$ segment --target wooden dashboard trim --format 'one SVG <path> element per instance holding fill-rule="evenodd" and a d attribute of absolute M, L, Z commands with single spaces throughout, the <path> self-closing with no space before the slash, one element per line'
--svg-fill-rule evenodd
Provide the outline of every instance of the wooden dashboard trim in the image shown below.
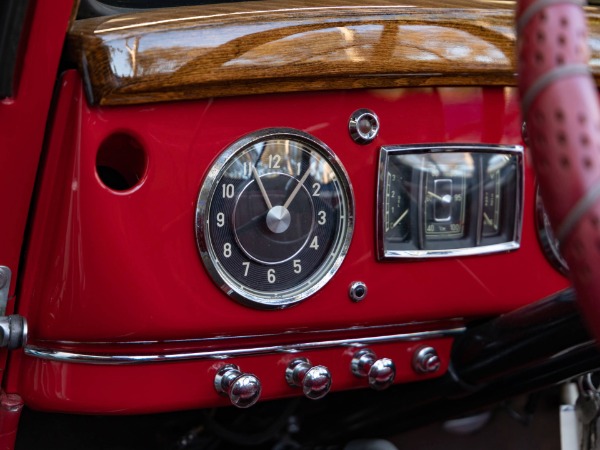
<path fill-rule="evenodd" d="M 514 48 L 513 1 L 454 0 L 441 2 L 421 0 L 411 3 L 382 0 L 372 4 L 352 3 L 357 0 L 334 0 L 327 3 L 310 0 L 296 0 L 283 6 L 276 0 L 165 9 L 76 21 L 69 33 L 69 53 L 82 74 L 90 103 L 98 105 L 118 105 L 242 95 L 319 90 L 424 86 L 512 86 L 516 85 Z M 595 8 L 588 8 L 591 44 L 600 43 L 600 16 Z M 592 45 L 591 68 L 596 80 L 600 80 L 600 45 Z"/>

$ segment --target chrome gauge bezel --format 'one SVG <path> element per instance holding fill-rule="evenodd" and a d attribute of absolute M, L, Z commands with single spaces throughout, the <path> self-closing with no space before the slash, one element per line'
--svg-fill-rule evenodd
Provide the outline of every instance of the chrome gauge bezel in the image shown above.
<path fill-rule="evenodd" d="M 523 154 L 523 147 L 518 145 L 513 146 L 484 144 L 433 144 L 393 145 L 381 147 L 378 172 L 376 240 L 378 260 L 392 259 L 417 259 L 455 257 L 478 255 L 510 251 L 518 249 L 520 245 L 523 215 L 524 187 Z M 384 235 L 385 175 L 388 169 L 389 157 L 393 155 L 420 155 L 430 153 L 447 153 L 445 152 L 465 153 L 515 154 L 517 162 L 516 173 L 514 224 L 512 236 L 508 241 L 486 245 L 481 243 L 481 226 L 478 226 L 477 245 L 459 248 L 390 250 L 385 248 Z M 420 216 L 417 220 L 424 220 Z"/>
<path fill-rule="evenodd" d="M 544 207 L 538 184 L 536 188 L 536 195 L 535 199 L 536 213 L 535 217 L 536 223 L 536 227 L 539 241 L 547 260 L 549 261 L 551 265 L 563 275 L 567 276 L 569 273 L 569 268 L 567 263 L 560 252 L 559 243 L 556 238 Z"/>
<path fill-rule="evenodd" d="M 224 293 L 241 304 L 260 309 L 282 309 L 299 303 L 317 292 L 332 278 L 341 265 L 348 251 L 354 230 L 354 198 L 352 186 L 346 171 L 338 158 L 326 144 L 308 133 L 290 128 L 270 128 L 254 132 L 243 137 L 226 148 L 211 166 L 202 184 L 197 203 L 195 225 L 197 245 L 204 265 L 211 277 Z M 333 256 L 326 258 L 310 276 L 299 285 L 285 290 L 270 292 L 262 291 L 241 283 L 232 276 L 221 264 L 216 254 L 209 230 L 209 226 L 211 201 L 214 195 L 219 181 L 237 155 L 259 142 L 274 139 L 285 139 L 297 141 L 309 147 L 323 157 L 335 172 L 341 194 L 344 212 L 337 226 L 336 236 L 330 252 Z"/>

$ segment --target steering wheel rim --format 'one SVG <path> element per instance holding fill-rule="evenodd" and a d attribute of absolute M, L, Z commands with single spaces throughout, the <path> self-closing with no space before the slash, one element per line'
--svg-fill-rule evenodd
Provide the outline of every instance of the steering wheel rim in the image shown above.
<path fill-rule="evenodd" d="M 586 18 L 580 2 L 575 0 L 518 0 L 516 17 L 519 84 L 522 113 L 529 138 L 529 147 L 544 204 L 556 235 L 560 242 L 562 253 L 570 268 L 570 276 L 586 321 L 595 337 L 600 340 L 600 278 L 593 273 L 600 265 L 600 112 L 597 89 L 588 67 L 589 54 Z"/>

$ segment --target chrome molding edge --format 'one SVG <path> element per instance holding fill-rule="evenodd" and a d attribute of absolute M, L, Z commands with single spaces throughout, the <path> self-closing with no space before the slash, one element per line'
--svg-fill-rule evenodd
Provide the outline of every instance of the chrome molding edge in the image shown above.
<path fill-rule="evenodd" d="M 560 251 L 560 244 L 553 231 L 548 217 L 546 213 L 540 193 L 538 184 L 536 188 L 535 205 L 536 210 L 535 219 L 536 228 L 540 244 L 547 259 L 553 267 L 565 276 L 569 276 L 569 268 Z"/>
<path fill-rule="evenodd" d="M 193 352 L 156 354 L 148 355 L 144 354 L 116 355 L 67 352 L 59 349 L 47 348 L 31 345 L 25 346 L 25 354 L 32 357 L 58 362 L 62 362 L 105 365 L 125 365 L 194 360 L 224 360 L 236 357 L 241 357 L 283 353 L 292 354 L 304 351 L 340 347 L 361 347 L 371 344 L 397 342 L 409 342 L 446 337 L 458 336 L 465 331 L 464 327 L 450 329 L 410 333 L 368 337 L 356 339 L 343 339 L 283 345 L 265 346 L 261 347 Z"/>
<path fill-rule="evenodd" d="M 458 327 L 463 325 L 467 320 L 461 317 L 457 317 L 441 321 L 435 320 L 388 324 L 384 325 L 356 326 L 351 326 L 346 328 L 342 328 L 307 330 L 291 330 L 275 333 L 262 333 L 242 335 L 221 335 L 209 337 L 203 337 L 183 339 L 150 340 L 136 341 L 84 341 L 62 340 L 46 340 L 40 339 L 35 341 L 38 343 L 37 347 L 54 347 L 64 345 L 72 346 L 77 345 L 149 345 L 164 344 L 162 345 L 175 344 L 208 343 L 222 341 L 242 340 L 260 338 L 273 338 L 294 336 L 298 337 L 345 332 L 383 332 L 395 328 L 419 327 L 424 328 L 429 328 L 429 331 L 438 330 L 444 330 L 454 326 Z M 392 333 L 395 334 L 410 334 L 408 333 Z"/>
<path fill-rule="evenodd" d="M 520 248 L 520 243 L 515 241 L 475 247 L 452 249 L 428 250 L 385 250 L 385 258 L 436 258 L 445 257 L 470 256 L 504 252 L 516 250 Z"/>

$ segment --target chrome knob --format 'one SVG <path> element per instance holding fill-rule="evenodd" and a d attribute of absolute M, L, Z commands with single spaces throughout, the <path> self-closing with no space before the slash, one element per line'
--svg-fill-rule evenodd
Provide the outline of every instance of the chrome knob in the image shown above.
<path fill-rule="evenodd" d="M 351 370 L 354 375 L 358 377 L 367 377 L 370 387 L 376 390 L 382 390 L 387 388 L 392 385 L 396 374 L 395 365 L 391 359 L 387 358 L 377 359 L 376 355 L 371 349 L 362 349 L 355 354 L 351 362 Z"/>
<path fill-rule="evenodd" d="M 436 372 L 441 367 L 441 362 L 439 357 L 436 351 L 433 347 L 421 347 L 415 354 L 413 358 L 413 368 L 417 373 L 424 374 Z"/>
<path fill-rule="evenodd" d="M 354 111 L 349 120 L 349 131 L 352 139 L 357 143 L 363 145 L 367 144 L 373 141 L 378 134 L 380 126 L 378 116 L 372 111 L 365 108 Z"/>
<path fill-rule="evenodd" d="M 261 384 L 259 380 L 255 375 L 242 373 L 237 365 L 229 364 L 222 367 L 215 376 L 214 383 L 215 388 L 220 394 L 228 397 L 233 405 L 240 408 L 247 408 L 255 404 L 259 399 L 261 392 Z"/>
<path fill-rule="evenodd" d="M 330 391 L 332 380 L 329 370 L 323 366 L 312 366 L 309 360 L 305 358 L 297 358 L 290 363 L 286 369 L 285 373 L 285 377 L 288 384 L 293 387 L 301 387 L 305 396 L 310 399 L 314 400 L 322 398 Z"/>

